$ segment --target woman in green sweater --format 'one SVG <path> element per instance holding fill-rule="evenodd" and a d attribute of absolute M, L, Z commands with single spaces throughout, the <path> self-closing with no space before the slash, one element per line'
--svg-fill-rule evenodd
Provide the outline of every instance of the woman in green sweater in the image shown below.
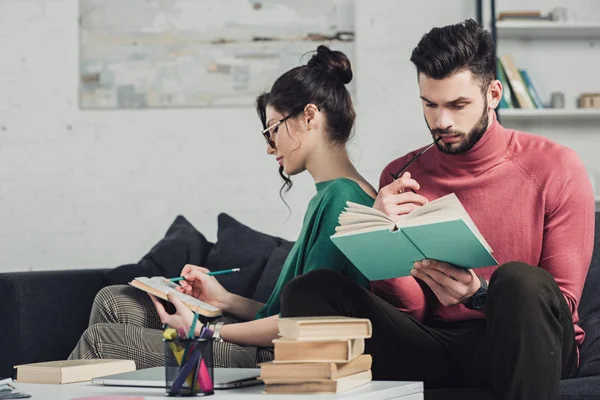
<path fill-rule="evenodd" d="M 280 295 L 285 285 L 295 277 L 315 269 L 324 268 L 340 272 L 367 288 L 368 281 L 333 244 L 329 237 L 335 232 L 339 215 L 348 201 L 371 206 L 377 192 L 358 172 L 350 160 L 345 147 L 354 127 L 355 113 L 350 94 L 345 86 L 353 79 L 350 62 L 343 53 L 320 46 L 307 64 L 289 70 L 276 80 L 270 91 L 259 96 L 257 100 L 257 110 L 264 129 L 262 133 L 266 139 L 267 151 L 277 162 L 286 187 L 291 187 L 290 177 L 308 170 L 316 185 L 316 194 L 311 200 L 305 215 L 301 233 L 286 260 L 274 290 L 266 304 L 236 295 L 223 288 L 215 278 L 206 274 L 208 270 L 199 266 L 187 265 L 181 271 L 180 291 L 220 308 L 226 316 L 211 325 L 217 339 L 213 345 L 214 362 L 216 367 L 255 367 L 259 363 L 273 359 L 272 342 L 278 335 L 277 321 L 280 308 Z M 100 320 L 85 332 L 70 358 L 128 358 L 136 360 L 139 369 L 164 363 L 164 351 L 160 326 L 144 326 L 126 329 Z M 167 313 L 162 303 L 150 296 L 161 322 L 174 328 L 190 326 L 195 315 L 174 296 L 168 296 L 176 311 L 173 315 Z M 99 293 L 93 307 L 106 309 L 91 314 L 102 315 L 111 314 L 114 309 L 115 298 L 124 297 L 122 292 L 115 294 L 116 289 L 106 288 L 110 293 Z M 139 303 L 144 303 L 144 292 L 134 290 L 130 297 L 138 295 Z M 135 306 L 148 312 L 146 304 Z M 108 340 L 112 342 L 110 346 L 101 345 Z M 132 288 L 121 288 L 131 294 Z M 196 335 L 201 327 L 197 324 Z M 118 320 L 118 316 L 107 320 Z"/>

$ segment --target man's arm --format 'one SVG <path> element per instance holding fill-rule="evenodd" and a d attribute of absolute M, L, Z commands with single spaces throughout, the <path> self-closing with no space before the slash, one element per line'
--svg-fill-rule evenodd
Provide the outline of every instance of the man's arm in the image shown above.
<path fill-rule="evenodd" d="M 545 222 L 540 266 L 549 272 L 554 278 L 565 297 L 572 313 L 577 309 L 592 256 L 594 238 L 595 206 L 593 191 L 586 171 L 580 159 L 573 151 L 569 150 L 558 162 L 556 185 L 548 185 L 547 200 L 546 204 L 547 210 Z"/>
<path fill-rule="evenodd" d="M 377 198 L 373 207 L 383 212 L 396 221 L 400 215 L 405 214 L 426 203 L 427 199 L 406 189 L 418 190 L 421 186 L 407 173 L 403 174 L 400 178 L 394 181 L 389 174 L 390 164 L 380 175 L 380 188 Z M 420 321 L 424 319 L 426 312 L 427 299 L 420 284 L 412 277 L 401 277 L 371 282 L 371 291 L 395 307 Z"/>

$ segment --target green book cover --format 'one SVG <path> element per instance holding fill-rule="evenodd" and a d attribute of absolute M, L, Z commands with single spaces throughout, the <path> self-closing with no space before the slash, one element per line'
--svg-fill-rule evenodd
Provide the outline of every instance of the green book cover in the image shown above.
<path fill-rule="evenodd" d="M 365 233 L 331 237 L 332 241 L 361 272 L 371 281 L 410 275 L 410 270 L 415 262 L 426 258 L 412 243 L 402 231 L 391 232 L 389 228 Z"/>
<path fill-rule="evenodd" d="M 382 223 L 381 227 L 362 229 L 352 232 L 351 227 L 353 222 L 345 222 L 346 227 L 351 229 L 332 236 L 331 240 L 370 281 L 408 276 L 415 262 L 425 259 L 431 259 L 446 262 L 462 268 L 477 268 L 498 265 L 491 250 L 456 197 L 451 194 L 419 208 L 414 217 L 402 219 L 396 224 L 392 221 L 388 224 Z M 353 216 L 364 216 L 359 208 L 353 208 L 348 212 L 344 212 L 346 221 Z M 373 215 L 373 209 L 364 211 Z M 391 230 L 395 225 L 398 230 Z"/>
<path fill-rule="evenodd" d="M 535 88 L 527 71 L 523 69 L 519 69 L 519 72 L 526 86 L 528 92 L 536 108 L 544 108 L 543 104 L 540 97 Z"/>
<path fill-rule="evenodd" d="M 503 90 L 502 97 L 499 104 L 498 108 L 503 109 L 507 109 L 514 108 L 512 97 L 512 92 L 507 78 L 504 71 L 501 61 L 497 59 L 497 78 L 502 84 Z"/>

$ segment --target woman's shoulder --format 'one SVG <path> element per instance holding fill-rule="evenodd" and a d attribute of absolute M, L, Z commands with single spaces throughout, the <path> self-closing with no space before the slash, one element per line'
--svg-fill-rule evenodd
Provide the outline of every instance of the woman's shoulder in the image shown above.
<path fill-rule="evenodd" d="M 337 178 L 337 179 L 330 181 L 324 190 L 325 192 L 323 197 L 325 201 L 344 204 L 348 201 L 370 206 L 374 203 L 374 199 L 362 188 L 358 182 L 348 178 Z"/>

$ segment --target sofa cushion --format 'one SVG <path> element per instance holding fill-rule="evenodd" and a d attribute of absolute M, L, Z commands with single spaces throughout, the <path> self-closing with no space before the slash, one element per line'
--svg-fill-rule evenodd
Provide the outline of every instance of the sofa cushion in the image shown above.
<path fill-rule="evenodd" d="M 284 244 L 289 243 L 283 239 L 258 232 L 248 227 L 226 214 L 222 213 L 218 217 L 218 226 L 217 241 L 209 253 L 206 261 L 205 266 L 212 271 L 234 268 L 240 268 L 240 272 L 236 273 L 220 275 L 216 277 L 222 285 L 229 291 L 238 295 L 250 298 L 254 295 L 259 281 L 269 258 L 274 250 Z"/>
<path fill-rule="evenodd" d="M 107 285 L 126 284 L 136 277 L 143 276 L 147 277 L 158 276 L 171 277 L 178 276 L 185 264 L 204 265 L 208 254 L 213 246 L 185 217 L 178 215 L 163 237 L 137 264 L 124 265 L 107 272 L 105 278 Z"/>
<path fill-rule="evenodd" d="M 274 289 L 282 269 L 282 267 L 294 243 L 289 242 L 283 244 L 272 252 L 264 268 L 260 278 L 257 284 L 256 289 L 252 298 L 257 301 L 264 303 L 266 303 Z"/>
<path fill-rule="evenodd" d="M 585 332 L 585 339 L 580 349 L 580 360 L 579 377 L 583 377 L 600 375 L 600 292 L 598 288 L 600 285 L 600 234 L 597 233 L 600 229 L 600 213 L 596 212 L 595 229 L 596 233 L 594 241 L 594 251 L 590 268 L 587 275 L 585 284 L 579 307 L 580 325 Z"/>

